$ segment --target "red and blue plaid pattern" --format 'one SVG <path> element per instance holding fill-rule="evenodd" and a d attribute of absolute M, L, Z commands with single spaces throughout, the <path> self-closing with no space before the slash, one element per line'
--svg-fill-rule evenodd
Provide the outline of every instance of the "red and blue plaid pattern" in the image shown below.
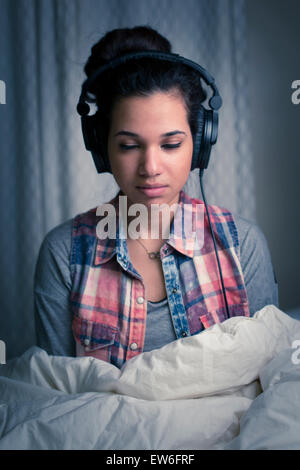
<path fill-rule="evenodd" d="M 119 231 L 119 192 L 111 202 L 116 212 L 116 238 L 97 239 L 96 227 L 101 217 L 96 215 L 97 207 L 75 217 L 73 221 L 71 263 L 73 283 L 70 299 L 73 316 L 73 331 L 77 347 L 77 355 L 93 356 L 112 363 L 119 367 L 126 361 L 143 352 L 147 310 L 147 301 L 145 287 L 140 276 L 131 263 L 128 252 L 125 238 L 121 236 L 123 228 Z M 226 320 L 226 313 L 213 242 L 204 208 L 204 204 L 201 200 L 189 197 L 185 192 L 181 190 L 179 201 L 180 210 L 176 211 L 170 230 L 170 236 L 160 251 L 169 305 L 177 338 L 196 334 L 216 323 Z M 209 210 L 218 250 L 230 316 L 250 316 L 247 295 L 240 263 L 238 234 L 231 211 L 210 204 Z M 186 236 L 182 228 L 184 220 L 197 212 L 201 215 L 196 218 L 196 230 Z"/>

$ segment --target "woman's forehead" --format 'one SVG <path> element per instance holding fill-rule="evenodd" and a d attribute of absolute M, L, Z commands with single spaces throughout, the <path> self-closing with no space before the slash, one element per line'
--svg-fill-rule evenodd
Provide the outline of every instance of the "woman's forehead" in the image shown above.
<path fill-rule="evenodd" d="M 132 132 L 138 133 L 137 129 L 145 129 L 148 123 L 152 128 L 157 127 L 161 134 L 161 126 L 165 126 L 169 123 L 168 127 L 184 126 L 187 125 L 187 114 L 183 99 L 180 96 L 168 93 L 156 92 L 148 96 L 134 96 L 122 98 L 116 105 L 113 110 L 112 117 L 112 123 L 114 127 L 119 127 L 120 125 L 133 126 Z M 121 129 L 114 129 L 115 133 Z"/>

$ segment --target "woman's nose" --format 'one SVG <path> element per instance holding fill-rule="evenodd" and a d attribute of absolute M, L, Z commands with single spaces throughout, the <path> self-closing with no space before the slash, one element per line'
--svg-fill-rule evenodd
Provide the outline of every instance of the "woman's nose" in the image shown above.
<path fill-rule="evenodd" d="M 149 147 L 144 149 L 141 155 L 141 160 L 139 165 L 141 174 L 148 176 L 153 176 L 159 174 L 161 171 L 161 157 L 159 149 L 153 147 Z"/>

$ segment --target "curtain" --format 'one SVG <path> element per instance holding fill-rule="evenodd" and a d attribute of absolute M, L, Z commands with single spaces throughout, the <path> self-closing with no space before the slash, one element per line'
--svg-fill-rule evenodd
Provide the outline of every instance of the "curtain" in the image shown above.
<path fill-rule="evenodd" d="M 81 212 L 107 201 L 117 193 L 118 187 L 111 174 L 97 175 L 90 155 L 84 148 L 79 119 L 76 108 L 84 75 L 83 66 L 89 55 L 91 46 L 105 33 L 114 28 L 148 24 L 167 37 L 173 45 L 173 51 L 198 62 L 214 76 L 223 100 L 223 106 L 219 113 L 220 122 L 218 144 L 213 148 L 209 167 L 204 176 L 204 182 L 208 203 L 220 205 L 255 221 L 255 198 L 250 135 L 248 122 L 249 102 L 247 91 L 247 47 L 245 31 L 245 0 L 120 0 L 0 0 L 0 78 L 6 85 L 6 104 L 0 104 L 0 143 L 1 165 L 0 197 L 2 209 L 2 229 L 0 233 L 1 306 L 0 321 L 0 339 L 5 340 L 8 359 L 19 355 L 35 342 L 33 310 L 33 274 L 40 244 L 47 232 L 57 225 Z M 196 169 L 191 174 L 184 189 L 192 196 L 201 198 L 198 173 Z"/>

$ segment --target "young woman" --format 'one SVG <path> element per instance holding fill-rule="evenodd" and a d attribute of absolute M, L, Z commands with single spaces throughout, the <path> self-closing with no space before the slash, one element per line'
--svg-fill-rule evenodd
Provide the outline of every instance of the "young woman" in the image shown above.
<path fill-rule="evenodd" d="M 119 67 L 96 80 L 92 90 L 102 123 L 100 144 L 106 152 L 111 171 L 121 190 L 110 203 L 115 212 L 116 235 L 103 238 L 97 236 L 97 228 L 102 215 L 94 208 L 60 225 L 47 234 L 41 246 L 35 274 L 35 313 L 38 344 L 50 354 L 61 355 L 90 355 L 112 363 L 119 367 L 126 361 L 142 352 L 158 348 L 176 339 L 199 333 L 213 324 L 227 319 L 213 244 L 205 213 L 197 228 L 202 232 L 178 236 L 175 228 L 181 226 L 184 212 L 175 208 L 203 206 L 203 201 L 189 197 L 182 189 L 188 178 L 191 166 L 195 133 L 196 112 L 205 98 L 197 73 L 184 65 L 145 59 L 119 65 Z M 217 206 L 209 206 L 216 238 L 227 296 L 229 316 L 253 314 L 267 304 L 278 304 L 277 289 L 268 248 L 263 234 L 256 225 Z M 127 52 L 151 50 L 171 53 L 171 46 L 168 40 L 147 25 L 129 29 L 117 29 L 106 34 L 94 47 L 85 68 L 88 77 L 109 61 Z M 129 208 L 141 203 L 147 210 L 147 217 L 140 222 L 139 238 L 132 236 L 129 227 L 132 220 Z M 166 204 L 170 209 L 164 216 L 154 220 L 150 209 L 156 204 Z M 128 217 L 120 218 L 120 196 L 126 198 Z M 158 229 L 158 238 L 151 237 L 153 228 Z M 163 227 L 167 218 L 168 234 Z"/>

